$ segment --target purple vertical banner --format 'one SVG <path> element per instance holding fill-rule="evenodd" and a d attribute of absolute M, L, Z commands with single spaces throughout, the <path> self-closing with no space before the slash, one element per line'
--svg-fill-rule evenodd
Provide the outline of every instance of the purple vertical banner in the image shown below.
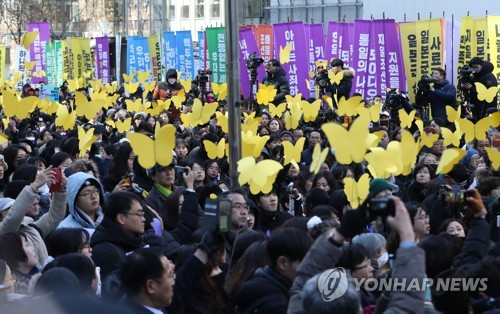
<path fill-rule="evenodd" d="M 404 68 L 404 62 L 402 54 L 402 48 L 398 29 L 394 19 L 386 19 L 383 23 L 384 30 L 386 41 L 386 52 L 385 50 L 387 87 L 392 89 L 394 88 L 398 88 L 402 91 L 406 91 L 406 78 Z"/>
<path fill-rule="evenodd" d="M 377 40 L 375 36 L 374 29 L 374 23 L 375 22 L 371 21 L 370 26 L 371 31 L 370 38 L 369 51 L 369 55 L 366 80 L 367 82 L 364 97 L 370 99 L 377 95 L 379 90 L 377 84 L 378 86 L 377 73 L 377 68 L 378 64 L 377 63 L 376 50 Z"/>
<path fill-rule="evenodd" d="M 356 20 L 354 28 L 353 49 L 353 58 L 352 67 L 354 68 L 356 75 L 354 78 L 354 89 L 350 92 L 355 93 L 360 93 L 363 98 L 365 97 L 367 89 L 368 65 L 369 61 L 371 33 L 371 21 L 365 20 Z"/>
<path fill-rule="evenodd" d="M 325 45 L 325 39 L 323 29 L 323 24 L 310 24 L 310 40 L 309 51 L 310 57 L 313 61 L 310 71 L 315 71 L 315 67 L 316 67 L 314 62 L 320 60 L 325 60 L 325 53 L 324 49 Z M 316 97 L 315 88 L 316 82 L 314 78 L 309 78 L 311 90 L 311 97 Z"/>
<path fill-rule="evenodd" d="M 312 79 L 310 73 L 315 71 L 315 67 L 314 48 L 312 43 L 311 36 L 311 24 L 304 24 L 304 29 L 306 41 L 305 42 L 307 46 L 308 59 L 308 73 L 307 77 L 302 78 L 307 81 L 306 86 L 307 84 L 310 88 L 308 89 L 309 93 L 308 93 L 303 96 L 307 98 L 316 96 L 315 95 L 315 83 L 314 76 Z"/>
<path fill-rule="evenodd" d="M 35 65 L 32 72 L 46 71 L 46 43 L 50 42 L 50 22 L 41 22 L 39 23 L 28 23 L 28 32 L 32 32 L 36 31 L 40 33 L 30 47 L 30 60 L 35 61 Z M 32 83 L 37 84 L 42 82 L 46 83 L 44 77 L 32 77 Z"/>
<path fill-rule="evenodd" d="M 106 84 L 110 82 L 110 72 L 109 49 L 109 41 L 108 37 L 98 37 L 96 39 L 95 66 L 96 70 L 95 75 L 96 73 L 96 79 L 102 79 L 102 84 Z"/>
<path fill-rule="evenodd" d="M 285 71 L 290 84 L 290 93 L 294 96 L 300 93 L 305 96 L 309 95 L 309 91 L 307 87 L 306 80 L 308 73 L 308 62 L 304 62 L 304 60 L 308 60 L 308 54 L 305 36 L 304 26 L 304 22 L 292 22 L 286 23 L 275 24 L 273 28 L 275 37 L 275 51 L 279 57 L 280 47 L 285 48 L 288 44 L 291 46 L 290 61 L 281 65 Z"/>
<path fill-rule="evenodd" d="M 340 58 L 339 55 L 340 55 L 339 50 L 340 43 L 339 42 L 339 24 L 344 24 L 330 21 L 328 24 L 325 45 L 325 51 L 324 55 L 326 60 L 330 61 L 335 58 Z"/>
<path fill-rule="evenodd" d="M 344 61 L 345 65 L 348 66 L 352 66 L 352 41 L 353 35 L 351 31 L 354 27 L 354 24 L 350 23 L 339 23 L 339 33 L 338 37 L 339 45 L 339 51 L 338 58 Z M 352 24 L 352 26 L 349 25 Z"/>
<path fill-rule="evenodd" d="M 250 89 L 251 75 L 250 71 L 246 67 L 248 58 L 251 54 L 255 54 L 255 57 L 260 57 L 259 49 L 254 35 L 253 28 L 250 27 L 246 28 L 241 28 L 239 31 L 239 43 L 240 51 L 239 49 L 240 63 L 240 77 L 241 89 L 244 96 L 246 98 L 250 96 Z M 262 79 L 266 74 L 263 64 L 257 68 L 257 73 L 256 84 L 252 88 L 252 97 L 255 97 L 256 89 L 257 85 Z"/>
<path fill-rule="evenodd" d="M 386 41 L 387 39 L 385 35 L 384 24 L 385 20 L 373 20 L 373 30 L 375 49 L 375 56 L 377 67 L 377 94 L 378 94 L 385 98 L 387 91 L 386 92 L 387 84 L 387 73 L 386 50 Z"/>

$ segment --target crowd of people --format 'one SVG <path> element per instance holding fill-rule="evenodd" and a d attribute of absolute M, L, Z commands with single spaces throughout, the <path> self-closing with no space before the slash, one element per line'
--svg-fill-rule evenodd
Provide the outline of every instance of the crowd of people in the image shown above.
<path fill-rule="evenodd" d="M 485 140 L 461 141 L 459 146 L 466 154 L 447 174 L 436 175 L 436 170 L 445 148 L 441 127 L 453 128 L 446 119 L 446 104 L 457 108 L 455 88 L 450 87 L 444 69 L 436 69 L 432 75 L 437 79 L 428 92 L 434 118 L 423 120 L 425 134 L 439 134 L 432 147 L 423 147 L 411 174 L 370 179 L 367 200 L 353 211 L 344 187 L 346 178 L 358 179 L 369 171 L 365 162 L 346 165 L 338 163 L 332 148 L 316 174 L 310 170 L 315 145 L 330 146 L 320 126 L 328 121 L 348 125 L 353 122 L 324 105 L 314 122 L 301 121 L 296 129 L 286 129 L 284 121 L 249 99 L 242 109 L 259 117 L 258 136 L 269 136 L 257 160 L 269 159 L 284 163 L 283 143 L 305 139 L 300 162 L 286 164 L 278 174 L 270 192 L 252 194 L 246 186 L 231 186 L 228 158 L 210 159 L 204 141 L 216 143 L 227 136 L 217 124 L 215 114 L 206 125 L 186 127 L 179 117 L 190 110 L 194 99 L 201 97 L 204 103 L 215 101 L 214 92 L 194 81 L 181 108 L 170 107 L 156 115 L 128 110 L 126 100 L 144 97 L 142 90 L 131 94 L 122 86 L 111 109 L 101 109 L 93 119 L 79 117 L 71 130 L 54 124 L 55 117 L 35 109 L 28 118 L 2 120 L 2 131 L 9 141 L 0 148 L 0 312 L 11 313 L 165 313 L 478 313 L 494 313 L 500 302 L 500 168 L 487 152 L 487 148 L 500 148 L 500 121 L 492 120 Z M 378 291 L 357 287 L 352 282 L 375 278 L 487 278 L 487 288 L 480 291 L 437 291 L 433 287 Z M 174 150 L 172 164 L 143 168 L 126 135 L 131 131 L 153 136 L 157 125 L 173 124 L 177 131 Z M 402 129 L 385 107 L 380 113 L 380 120 L 366 127 L 381 134 L 379 146 L 386 147 L 392 141 L 401 141 Z M 276 87 L 275 105 L 284 102 L 290 90 L 286 75 L 277 59 L 266 62 L 267 76 L 262 83 Z M 178 80 L 177 70 L 169 69 L 164 80 L 143 101 L 168 100 L 185 88 Z M 340 266 L 346 271 L 349 285 L 345 293 L 332 300 L 320 287 L 328 284 L 322 274 Z M 344 70 L 342 81 L 325 86 L 325 94 L 349 97 L 354 73 L 338 58 L 330 63 L 335 74 Z M 230 200 L 227 229 L 204 216 L 205 207 L 213 200 Z M 97 139 L 84 155 L 80 151 L 77 126 L 92 130 Z M 471 120 L 478 120 L 493 112 L 478 102 L 469 111 Z M 66 83 L 60 89 L 60 102 L 71 108 L 75 97 Z M 473 58 L 470 66 L 477 66 L 477 79 L 481 79 L 483 69 L 491 74 L 489 62 Z M 130 130 L 121 133 L 110 121 L 122 121 L 130 117 L 133 121 Z M 379 95 L 363 101 L 366 107 L 387 102 Z M 225 113 L 227 104 L 222 99 L 216 110 Z M 27 85 L 22 95 L 31 95 L 34 89 Z M 416 139 L 421 135 L 417 129 L 409 128 Z M 474 94 L 474 86 L 463 86 Z"/>

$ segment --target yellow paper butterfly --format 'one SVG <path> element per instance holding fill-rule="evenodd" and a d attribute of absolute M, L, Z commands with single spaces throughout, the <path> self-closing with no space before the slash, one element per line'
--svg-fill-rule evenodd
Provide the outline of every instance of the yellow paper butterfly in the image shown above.
<path fill-rule="evenodd" d="M 247 132 L 249 131 L 253 133 L 251 134 L 256 134 L 257 132 L 258 126 L 259 126 L 262 119 L 263 118 L 258 117 L 256 118 L 252 118 L 251 115 L 246 118 L 244 123 L 241 125 L 241 129 L 243 132 Z"/>
<path fill-rule="evenodd" d="M 152 116 L 158 116 L 162 111 L 166 109 L 165 104 L 166 102 L 159 100 L 156 102 L 151 103 L 151 107 L 147 108 L 145 112 Z M 168 105 L 170 104 L 170 100 L 169 99 Z"/>
<path fill-rule="evenodd" d="M 418 155 L 421 147 L 419 140 L 415 141 L 415 140 L 410 132 L 406 130 L 403 130 L 401 136 L 401 160 L 403 164 L 402 175 L 406 175 L 410 174 L 417 160 Z M 437 141 L 437 136 L 436 139 Z"/>
<path fill-rule="evenodd" d="M 266 105 L 272 102 L 277 94 L 277 90 L 274 85 L 265 86 L 264 84 L 259 84 L 259 89 L 256 95 L 257 104 Z"/>
<path fill-rule="evenodd" d="M 35 61 L 27 62 L 29 61 L 24 61 L 25 71 L 29 72 L 30 71 L 33 69 L 36 63 Z"/>
<path fill-rule="evenodd" d="M 89 83 L 92 88 L 94 93 L 99 93 L 102 89 L 103 85 L 102 83 L 102 79 L 98 79 L 100 80 L 90 80 Z"/>
<path fill-rule="evenodd" d="M 277 106 L 271 103 L 269 103 L 269 112 L 272 117 L 277 117 L 281 118 L 287 107 L 287 103 L 283 103 Z"/>
<path fill-rule="evenodd" d="M 415 118 L 416 110 L 412 110 L 408 115 L 404 109 L 401 109 L 397 112 L 399 113 L 400 123 L 401 128 L 411 128 L 411 124 L 412 125 Z"/>
<path fill-rule="evenodd" d="M 368 108 L 366 108 L 363 106 L 359 106 L 358 109 L 358 114 L 361 116 L 367 116 L 368 119 L 373 122 L 378 122 L 380 119 L 380 113 L 382 105 L 381 103 L 372 106 Z"/>
<path fill-rule="evenodd" d="M 321 99 L 317 99 L 312 103 L 307 102 L 309 101 L 302 101 L 301 104 L 302 104 L 303 116 L 305 123 L 315 121 L 318 115 L 320 109 L 321 103 Z"/>
<path fill-rule="evenodd" d="M 485 149 L 487 152 L 489 159 L 491 160 L 492 166 L 495 171 L 499 169 L 500 167 L 500 151 L 496 150 L 498 149 L 486 147 Z"/>
<path fill-rule="evenodd" d="M 340 71 L 336 73 L 335 73 L 331 70 L 328 71 L 328 75 L 331 84 L 335 84 L 339 85 L 341 81 L 342 80 L 344 75 L 344 71 Z"/>
<path fill-rule="evenodd" d="M 452 106 L 446 106 L 446 110 L 447 120 L 452 123 L 460 119 L 461 115 L 461 106 L 457 106 L 459 107 L 455 110 Z"/>
<path fill-rule="evenodd" d="M 55 123 L 56 126 L 62 126 L 64 130 L 68 130 L 73 129 L 74 126 L 76 121 L 76 111 L 71 111 L 73 112 L 69 113 L 68 108 L 64 105 L 59 105 L 57 111 Z"/>
<path fill-rule="evenodd" d="M 325 95 L 324 94 L 323 99 L 327 104 L 330 109 L 334 109 L 333 105 L 333 101 L 331 97 L 327 95 Z"/>
<path fill-rule="evenodd" d="M 171 164 L 173 159 L 172 151 L 175 146 L 175 139 L 176 129 L 172 124 L 168 124 L 156 129 L 155 134 L 155 140 L 141 133 L 131 133 L 127 135 L 127 137 L 134 152 L 138 157 L 138 161 L 141 166 L 147 169 L 153 168 L 157 164 L 163 166 L 167 166 Z"/>
<path fill-rule="evenodd" d="M 343 180 L 344 184 L 344 191 L 350 204 L 353 209 L 357 209 L 367 198 L 369 194 L 369 189 L 370 179 L 369 175 L 366 173 L 361 176 L 357 182 L 352 178 L 346 178 Z"/>
<path fill-rule="evenodd" d="M 224 138 L 223 138 L 218 142 L 220 143 L 216 144 L 208 140 L 204 140 L 203 143 L 208 156 L 211 159 L 222 158 L 225 156 L 226 150 L 226 142 Z"/>
<path fill-rule="evenodd" d="M 217 109 L 218 103 L 215 102 L 211 103 L 206 103 L 204 106 L 199 99 L 195 99 L 192 107 L 192 111 L 186 115 L 189 121 L 189 126 L 194 127 L 198 125 L 202 125 L 207 124 L 210 120 L 211 116 L 215 113 L 216 109 Z"/>
<path fill-rule="evenodd" d="M 434 144 L 439 138 L 438 134 L 427 135 L 427 134 L 424 130 L 423 125 L 423 121 L 421 120 L 416 120 L 415 123 L 417 126 L 420 132 L 420 140 L 421 138 L 420 144 L 420 148 L 425 147 L 423 146 L 431 148 Z"/>
<path fill-rule="evenodd" d="M 39 35 L 39 32 L 38 31 L 34 31 L 34 32 L 25 32 L 21 40 L 21 45 L 27 50 L 31 49 L 30 48 L 30 45 L 34 42 Z"/>
<path fill-rule="evenodd" d="M 237 161 L 239 174 L 238 181 L 240 185 L 249 184 L 251 193 L 255 195 L 261 192 L 265 194 L 270 193 L 279 171 L 283 169 L 282 165 L 276 161 L 268 159 L 260 161 L 259 163 L 255 163 L 255 157 L 247 157 Z"/>
<path fill-rule="evenodd" d="M 241 133 L 242 143 L 242 158 L 251 156 L 257 158 L 261 155 L 263 149 L 267 141 L 269 140 L 270 136 L 260 136 L 256 135 L 250 131 Z"/>
<path fill-rule="evenodd" d="M 132 83 L 134 80 L 136 73 L 134 70 L 130 75 L 128 75 L 124 73 L 123 73 L 122 77 L 123 76 L 124 83 Z"/>
<path fill-rule="evenodd" d="M 364 158 L 368 163 L 368 169 L 374 178 L 387 178 L 392 174 L 397 175 L 401 173 L 403 169 L 403 165 L 401 159 L 401 142 L 393 141 L 388 144 L 386 149 L 379 147 L 374 147 L 370 148 L 370 152 L 366 154 Z"/>
<path fill-rule="evenodd" d="M 111 118 L 107 118 L 105 121 L 105 124 L 112 127 L 113 129 L 116 128 L 115 120 L 114 122 Z"/>
<path fill-rule="evenodd" d="M 67 81 L 68 79 L 68 73 L 62 73 L 61 75 L 60 73 L 60 77 L 63 81 Z"/>
<path fill-rule="evenodd" d="M 493 86 L 489 88 L 487 88 L 482 84 L 478 82 L 473 83 L 476 87 L 478 101 L 485 101 L 489 103 L 492 102 L 497 94 L 498 88 L 498 86 Z"/>
<path fill-rule="evenodd" d="M 290 106 L 288 106 L 290 110 L 285 112 L 284 119 L 285 125 L 288 130 L 295 129 L 297 128 L 299 124 L 302 117 L 303 112 L 301 108 L 300 103 L 294 103 Z"/>
<path fill-rule="evenodd" d="M 475 124 L 470 121 L 466 119 L 459 119 L 460 129 L 464 132 L 465 136 L 465 141 L 468 142 L 472 141 L 475 138 L 479 140 L 486 140 L 486 133 L 490 127 L 492 123 L 491 115 L 480 120 Z"/>
<path fill-rule="evenodd" d="M 97 140 L 97 136 L 93 136 L 95 128 L 91 128 L 86 132 L 84 128 L 80 126 L 78 128 L 79 150 L 79 156 L 81 157 L 85 156 L 85 153 L 90 150 L 91 145 Z"/>
<path fill-rule="evenodd" d="M 223 132 L 226 133 L 228 132 L 228 118 L 226 115 L 219 111 L 216 112 L 217 121 L 217 125 L 220 126 Z"/>
<path fill-rule="evenodd" d="M 345 115 L 350 116 L 354 116 L 358 115 L 358 109 L 363 106 L 362 102 L 362 97 L 360 96 L 355 96 L 346 100 L 343 96 L 338 103 L 338 112 L 339 116 L 343 116 Z"/>
<path fill-rule="evenodd" d="M 103 90 L 107 92 L 105 93 L 111 94 L 115 92 L 116 92 L 117 88 L 117 82 L 115 81 L 110 84 L 109 83 L 103 86 Z"/>
<path fill-rule="evenodd" d="M 6 116 L 11 117 L 15 116 L 20 119 L 24 119 L 28 117 L 29 113 L 33 112 L 33 111 L 40 100 L 34 96 L 27 97 L 19 100 L 17 96 L 9 92 L 3 92 L 3 106 L 4 112 Z"/>
<path fill-rule="evenodd" d="M 67 80 L 68 84 L 68 89 L 72 92 L 74 92 L 81 87 L 79 80 L 75 80 L 77 79 L 73 80 Z"/>
<path fill-rule="evenodd" d="M 125 121 L 117 120 L 115 123 L 115 125 L 118 131 L 121 133 L 129 132 L 131 128 L 132 120 L 132 118 L 130 117 L 124 120 Z"/>
<path fill-rule="evenodd" d="M 75 96 L 76 112 L 78 116 L 85 116 L 88 120 L 94 119 L 96 115 L 101 109 L 105 104 L 104 100 L 100 99 L 89 101 L 83 93 L 79 92 L 75 92 Z"/>
<path fill-rule="evenodd" d="M 214 82 L 211 83 L 213 92 L 216 95 L 218 95 L 217 100 L 219 101 L 224 100 L 227 96 L 227 83 L 218 84 Z"/>
<path fill-rule="evenodd" d="M 126 90 L 128 94 L 134 94 L 137 90 L 139 86 L 140 83 L 138 82 L 136 83 L 127 83 L 124 85 Z"/>
<path fill-rule="evenodd" d="M 327 147 L 322 150 L 321 145 L 317 143 L 314 148 L 312 156 L 312 161 L 309 169 L 311 173 L 317 174 L 318 173 L 328 154 L 329 148 Z"/>
<path fill-rule="evenodd" d="M 137 72 L 138 82 L 143 83 L 149 80 L 151 75 L 151 70 L 147 70 L 149 71 L 139 71 Z"/>
<path fill-rule="evenodd" d="M 453 132 L 447 128 L 441 127 L 441 131 L 443 138 L 443 145 L 446 146 L 452 145 L 456 147 L 460 147 L 460 141 L 462 137 L 462 134 L 459 128 L 457 122 L 456 124 L 454 124 L 458 127 L 456 128 L 455 132 Z"/>
<path fill-rule="evenodd" d="M 189 91 L 191 90 L 192 80 L 193 79 L 182 80 L 184 79 L 179 79 L 179 82 L 183 87 L 185 91 Z"/>
<path fill-rule="evenodd" d="M 494 113 L 490 116 L 491 118 L 492 123 L 492 127 L 497 128 L 500 124 L 500 112 L 496 112 Z"/>
<path fill-rule="evenodd" d="M 280 46 L 280 53 L 279 51 L 280 60 L 281 64 L 284 64 L 290 62 L 290 57 L 292 46 L 291 44 L 288 44 L 284 47 Z"/>
<path fill-rule="evenodd" d="M 185 90 L 178 90 L 180 91 L 176 94 L 178 95 L 173 96 L 171 99 L 175 107 L 175 108 L 180 109 L 183 103 L 186 101 Z"/>
<path fill-rule="evenodd" d="M 298 164 L 301 160 L 301 155 L 303 148 L 304 150 L 305 137 L 302 137 L 294 144 L 288 141 L 283 141 L 282 144 L 284 151 L 284 161 L 283 165 L 287 165 L 287 164 L 295 162 L 294 165 L 297 169 L 299 169 Z"/>
<path fill-rule="evenodd" d="M 52 114 L 56 113 L 58 108 L 58 103 L 56 102 L 51 102 L 49 98 L 45 98 L 47 99 L 41 99 L 37 106 L 40 110 L 40 111 L 45 113 Z"/>
<path fill-rule="evenodd" d="M 145 94 L 146 93 L 154 91 L 156 85 L 156 81 L 152 80 L 154 81 L 149 82 L 151 83 L 143 82 L 141 83 L 144 89 Z M 145 98 L 144 96 L 143 98 Z"/>
<path fill-rule="evenodd" d="M 464 150 L 457 148 L 449 148 L 451 149 L 446 149 L 442 154 L 441 158 L 436 171 L 436 174 L 446 174 L 451 171 L 456 164 L 467 154 Z"/>
<path fill-rule="evenodd" d="M 378 143 L 378 137 L 372 134 L 369 134 L 368 127 L 369 122 L 367 118 L 358 117 L 352 124 L 349 131 L 339 124 L 333 123 L 327 123 L 322 125 L 322 128 L 332 148 L 335 149 L 335 157 L 340 164 L 351 164 L 353 161 L 358 163 L 362 161 L 365 155 L 367 149 L 377 145 Z"/>

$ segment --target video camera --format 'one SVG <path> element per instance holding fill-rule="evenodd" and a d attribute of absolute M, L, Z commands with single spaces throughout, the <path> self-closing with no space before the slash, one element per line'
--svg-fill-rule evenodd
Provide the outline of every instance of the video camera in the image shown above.
<path fill-rule="evenodd" d="M 458 79 L 461 85 L 462 84 L 471 83 L 472 79 L 472 74 L 474 74 L 474 68 L 473 68 L 466 65 L 462 67 L 459 72 L 459 77 Z"/>
<path fill-rule="evenodd" d="M 323 66 L 318 66 L 315 71 L 315 80 L 318 87 L 323 88 L 324 88 L 331 83 L 330 82 L 328 75 L 328 68 L 324 68 Z"/>
<path fill-rule="evenodd" d="M 438 81 L 433 77 L 431 77 L 427 75 L 423 75 L 421 79 L 419 80 L 418 84 L 418 88 L 421 92 L 425 92 L 430 90 L 430 84 L 435 83 Z"/>
<path fill-rule="evenodd" d="M 402 92 L 400 92 L 398 88 L 393 88 L 388 91 L 384 105 L 384 108 L 390 110 L 399 110 L 403 105 L 403 101 L 408 101 L 408 96 Z"/>
<path fill-rule="evenodd" d="M 198 70 L 198 74 L 195 80 L 197 80 L 200 85 L 201 88 L 203 89 L 203 88 L 209 80 L 208 75 L 210 75 L 213 73 L 212 70 L 209 69 L 201 70 L 202 69 Z"/>
<path fill-rule="evenodd" d="M 261 57 L 257 57 L 255 51 L 254 53 L 250 54 L 247 61 L 246 66 L 247 69 L 257 69 L 263 62 L 264 64 L 264 59 Z"/>

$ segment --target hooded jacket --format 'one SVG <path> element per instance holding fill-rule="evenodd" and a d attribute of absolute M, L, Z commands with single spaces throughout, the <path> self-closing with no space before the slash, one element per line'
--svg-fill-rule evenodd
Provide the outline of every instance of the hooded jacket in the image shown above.
<path fill-rule="evenodd" d="M 433 118 L 439 118 L 443 120 L 443 121 L 447 121 L 446 106 L 452 106 L 453 108 L 457 108 L 456 89 L 449 81 L 445 79 L 440 83 L 434 83 L 434 91 L 429 93 L 431 112 Z M 416 102 L 419 103 L 422 97 L 419 92 L 416 96 Z"/>
<path fill-rule="evenodd" d="M 355 75 L 354 69 L 345 67 L 343 71 L 344 73 L 343 77 L 339 84 L 331 84 L 327 85 L 326 89 L 327 93 L 331 96 L 333 101 L 335 102 L 333 95 L 337 94 L 337 99 L 340 100 L 344 96 L 346 100 L 350 98 L 351 91 L 352 85 L 352 81 Z"/>
<path fill-rule="evenodd" d="M 97 219 L 94 221 L 86 214 L 82 210 L 75 206 L 75 201 L 79 192 L 86 180 L 94 180 L 97 184 L 100 191 L 100 202 L 103 203 L 104 199 L 104 190 L 101 184 L 96 178 L 89 174 L 81 172 L 77 172 L 69 177 L 67 183 L 68 196 L 67 201 L 69 210 L 69 214 L 58 226 L 58 228 L 85 228 L 91 235 L 103 219 L 103 212 L 101 206 L 97 209 Z"/>
<path fill-rule="evenodd" d="M 475 105 L 472 110 L 474 117 L 478 120 L 483 117 L 486 116 L 486 112 L 488 108 L 496 107 L 497 103 L 497 96 L 495 96 L 492 102 L 480 101 L 478 100 L 476 86 L 473 84 L 476 82 L 483 84 L 487 89 L 494 86 L 498 86 L 497 80 L 494 74 L 492 73 L 494 69 L 494 65 L 488 61 L 484 61 L 481 70 L 477 73 L 474 74 L 474 78 L 472 82 L 472 86 L 470 96 L 470 102 Z"/>
<path fill-rule="evenodd" d="M 286 73 L 282 67 L 278 67 L 274 72 L 268 72 L 266 78 L 265 76 L 262 82 L 265 86 L 273 85 L 277 89 L 277 93 L 275 97 L 272 102 L 273 104 L 277 105 L 285 101 L 285 96 L 290 94 L 290 88 L 289 83 L 286 77 Z"/>
<path fill-rule="evenodd" d="M 185 88 L 177 80 L 178 74 L 176 70 L 171 68 L 167 71 L 166 76 L 166 81 L 158 84 L 155 89 L 153 95 L 153 100 L 161 100 L 163 101 L 172 97 L 173 96 L 177 95 L 180 90 Z M 172 119 L 180 119 L 180 110 L 171 105 Z M 177 81 L 173 84 L 169 84 L 167 79 L 174 77 Z"/>

